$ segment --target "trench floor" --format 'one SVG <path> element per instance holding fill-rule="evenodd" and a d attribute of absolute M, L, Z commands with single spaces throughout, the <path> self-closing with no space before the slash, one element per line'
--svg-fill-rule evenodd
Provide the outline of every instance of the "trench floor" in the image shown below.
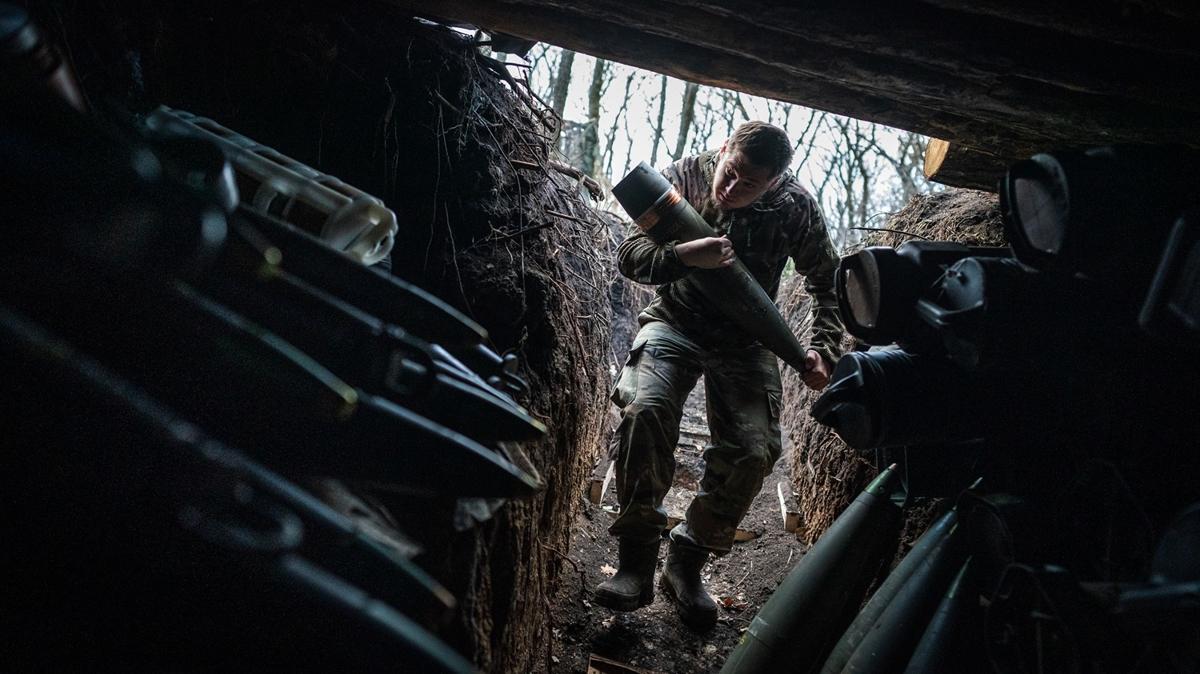
<path fill-rule="evenodd" d="M 552 672 L 588 672 L 589 659 L 592 654 L 627 665 L 637 671 L 660 673 L 717 672 L 755 615 L 807 548 L 793 533 L 786 531 L 777 489 L 781 482 L 786 505 L 793 506 L 790 490 L 790 448 L 785 446 L 783 454 L 739 527 L 752 539 L 736 543 L 731 554 L 711 560 L 702 573 L 709 591 L 719 604 L 718 625 L 706 635 L 695 634 L 681 624 L 670 601 L 657 590 L 657 577 L 667 550 L 664 544 L 656 574 L 656 594 L 653 604 L 630 613 L 615 613 L 590 601 L 593 588 L 614 572 L 617 564 L 616 540 L 606 532 L 616 503 L 615 488 L 611 483 L 600 504 L 591 503 L 583 488 L 581 511 L 575 524 L 569 556 L 578 566 L 578 571 L 566 564 L 555 599 L 551 642 L 547 646 L 547 661 Z M 703 473 L 702 449 L 708 438 L 701 383 L 686 403 L 677 458 L 676 482 L 665 502 L 669 515 L 683 515 Z"/>

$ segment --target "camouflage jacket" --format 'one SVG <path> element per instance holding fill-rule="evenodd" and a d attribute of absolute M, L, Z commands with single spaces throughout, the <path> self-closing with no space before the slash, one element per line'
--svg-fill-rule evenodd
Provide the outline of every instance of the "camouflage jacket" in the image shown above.
<path fill-rule="evenodd" d="M 729 237 L 737 256 L 773 300 L 776 296 L 788 257 L 794 259 L 796 272 L 805 275 L 805 287 L 812 299 L 813 322 L 810 346 L 831 363 L 837 362 L 843 329 L 832 284 L 839 260 L 830 241 L 818 204 L 789 171 L 776 186 L 748 207 L 730 211 L 719 211 L 710 193 L 718 154 L 713 150 L 677 161 L 663 170 L 663 174 L 716 231 Z M 675 326 L 697 341 L 712 348 L 734 347 L 748 344 L 754 340 L 738 326 L 729 322 L 689 279 L 690 268 L 680 262 L 674 254 L 674 242 L 660 245 L 637 229 L 618 248 L 618 266 L 623 275 L 636 282 L 658 285 L 657 296 L 643 312 L 639 322 L 662 320 Z"/>

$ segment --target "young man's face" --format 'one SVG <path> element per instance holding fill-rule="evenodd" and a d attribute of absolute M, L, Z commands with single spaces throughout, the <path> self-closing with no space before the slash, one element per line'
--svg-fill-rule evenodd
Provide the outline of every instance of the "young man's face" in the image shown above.
<path fill-rule="evenodd" d="M 773 185 L 778 177 L 768 168 L 753 164 L 738 149 L 730 150 L 727 143 L 722 148 L 716 168 L 713 184 L 713 197 L 718 207 L 723 210 L 732 210 L 745 207 L 753 203 Z"/>

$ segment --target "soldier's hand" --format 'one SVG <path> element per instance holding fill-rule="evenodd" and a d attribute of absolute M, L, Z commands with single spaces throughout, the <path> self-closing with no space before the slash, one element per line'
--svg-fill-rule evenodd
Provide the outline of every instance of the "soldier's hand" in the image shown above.
<path fill-rule="evenodd" d="M 821 390 L 828 384 L 831 374 L 831 370 L 829 364 L 814 350 L 809 349 L 805 355 L 805 364 L 806 368 L 802 375 L 802 379 L 805 385 L 815 390 Z"/>
<path fill-rule="evenodd" d="M 676 244 L 675 251 L 677 258 L 687 266 L 705 269 L 714 269 L 733 265 L 734 255 L 732 244 L 724 235 L 720 237 L 708 237 Z"/>

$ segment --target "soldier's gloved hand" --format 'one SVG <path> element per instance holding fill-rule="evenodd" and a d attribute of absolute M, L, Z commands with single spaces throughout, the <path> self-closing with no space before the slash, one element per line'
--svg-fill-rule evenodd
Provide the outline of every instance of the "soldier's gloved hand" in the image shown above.
<path fill-rule="evenodd" d="M 732 265 L 734 258 L 732 243 L 724 236 L 719 237 L 708 237 L 675 244 L 675 254 L 679 261 L 688 266 L 705 269 L 715 269 Z"/>
<path fill-rule="evenodd" d="M 802 381 L 810 388 L 817 390 L 823 389 L 829 382 L 831 371 L 830 365 L 814 350 L 809 349 L 805 355 L 805 370 L 802 374 Z"/>

